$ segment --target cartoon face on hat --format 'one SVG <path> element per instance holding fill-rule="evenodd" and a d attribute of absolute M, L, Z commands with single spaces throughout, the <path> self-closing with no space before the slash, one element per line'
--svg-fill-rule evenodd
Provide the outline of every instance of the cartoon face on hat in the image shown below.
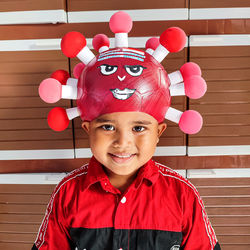
<path fill-rule="evenodd" d="M 83 62 L 79 64 L 74 68 L 74 74 L 76 78 L 71 78 L 68 73 L 63 70 L 58 70 L 40 84 L 39 91 L 39 95 L 45 102 L 52 103 L 56 102 L 62 98 L 77 100 L 77 107 L 66 110 L 58 107 L 51 110 L 48 116 L 48 122 L 50 127 L 56 131 L 61 131 L 67 128 L 69 121 L 78 116 L 83 120 L 92 120 L 103 114 L 118 112 L 144 112 L 154 117 L 158 122 L 162 122 L 164 118 L 177 123 L 182 131 L 189 134 L 197 133 L 202 128 L 202 118 L 200 114 L 193 110 L 188 110 L 183 112 L 170 107 L 171 99 L 172 96 L 186 95 L 190 98 L 196 99 L 202 97 L 206 91 L 206 84 L 204 80 L 201 76 L 201 70 L 197 64 L 190 62 L 186 63 L 178 70 L 170 74 L 168 74 L 160 63 L 168 54 L 178 52 L 184 48 L 186 43 L 186 35 L 182 29 L 175 27 L 169 28 L 164 31 L 159 38 L 150 38 L 146 43 L 146 51 L 144 51 L 132 48 L 128 48 L 128 33 L 132 27 L 132 20 L 127 13 L 121 11 L 113 14 L 109 22 L 111 30 L 115 33 L 115 49 L 110 49 L 109 38 L 103 34 L 99 34 L 94 37 L 92 43 L 94 48 L 99 54 L 96 56 L 87 48 L 85 36 L 78 32 L 69 32 L 62 38 L 61 45 L 62 52 L 68 57 L 72 58 L 77 57 Z"/>
<path fill-rule="evenodd" d="M 79 79 L 78 86 L 82 93 L 77 101 L 77 105 L 81 112 L 81 116 L 82 120 L 92 120 L 103 114 L 117 112 L 136 111 L 148 113 L 160 122 L 163 121 L 167 110 L 170 105 L 169 80 L 166 72 L 162 66 L 150 55 L 142 51 L 128 48 L 118 48 L 120 49 L 109 50 L 101 53 L 88 64 L 83 71 Z"/>

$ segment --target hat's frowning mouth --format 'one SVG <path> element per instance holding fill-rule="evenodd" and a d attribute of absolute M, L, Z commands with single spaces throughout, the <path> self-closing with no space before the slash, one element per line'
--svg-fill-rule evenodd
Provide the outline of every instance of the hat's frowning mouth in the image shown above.
<path fill-rule="evenodd" d="M 121 100 L 125 100 L 132 96 L 136 89 L 130 89 L 126 88 L 123 90 L 121 90 L 117 88 L 115 89 L 110 89 L 110 90 L 115 98 Z"/>

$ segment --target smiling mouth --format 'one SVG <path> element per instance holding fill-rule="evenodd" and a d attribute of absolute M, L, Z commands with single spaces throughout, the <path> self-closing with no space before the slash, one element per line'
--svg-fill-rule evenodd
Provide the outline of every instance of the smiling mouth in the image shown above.
<path fill-rule="evenodd" d="M 115 98 L 121 100 L 125 100 L 132 96 L 134 93 L 136 89 L 130 89 L 126 88 L 123 90 L 121 90 L 117 88 L 115 89 L 110 89 L 110 90 Z"/>
<path fill-rule="evenodd" d="M 113 160 L 114 161 L 117 163 L 126 163 L 126 162 L 131 160 L 135 155 L 136 154 L 113 154 L 109 153 L 109 154 Z"/>

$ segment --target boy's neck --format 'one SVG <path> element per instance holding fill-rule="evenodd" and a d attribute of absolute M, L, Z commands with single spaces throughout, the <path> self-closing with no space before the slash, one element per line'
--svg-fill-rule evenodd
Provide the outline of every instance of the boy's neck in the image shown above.
<path fill-rule="evenodd" d="M 127 189 L 132 183 L 136 177 L 137 175 L 138 169 L 136 172 L 129 175 L 119 175 L 112 172 L 108 169 L 104 167 L 103 167 L 109 179 L 110 183 L 122 193 L 124 193 Z"/>

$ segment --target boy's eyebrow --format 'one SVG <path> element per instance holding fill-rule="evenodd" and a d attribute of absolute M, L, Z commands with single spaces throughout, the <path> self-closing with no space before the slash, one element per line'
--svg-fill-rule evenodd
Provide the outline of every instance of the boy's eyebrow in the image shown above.
<path fill-rule="evenodd" d="M 136 124 L 148 125 L 152 124 L 150 121 L 144 120 L 140 120 L 138 121 L 134 121 L 131 123 Z"/>
<path fill-rule="evenodd" d="M 96 123 L 102 123 L 111 122 L 115 122 L 115 120 L 110 120 L 101 118 L 97 118 L 96 121 Z"/>

